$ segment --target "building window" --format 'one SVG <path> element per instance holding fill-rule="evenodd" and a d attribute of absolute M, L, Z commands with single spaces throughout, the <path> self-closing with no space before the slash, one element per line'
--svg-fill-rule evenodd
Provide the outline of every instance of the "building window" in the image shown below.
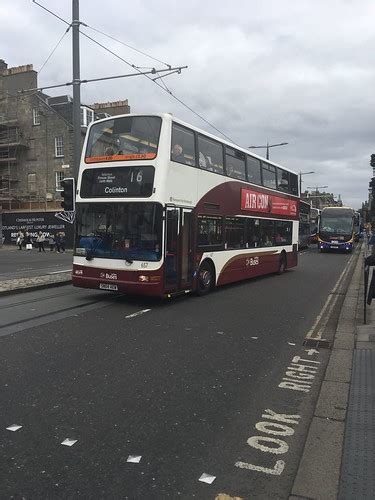
<path fill-rule="evenodd" d="M 93 121 L 94 121 L 94 112 L 92 109 L 84 107 L 81 107 L 81 126 L 86 127 Z"/>
<path fill-rule="evenodd" d="M 88 126 L 94 119 L 94 111 L 90 109 L 86 109 L 87 123 Z"/>
<path fill-rule="evenodd" d="M 34 193 L 37 191 L 36 182 L 36 174 L 34 173 L 29 173 L 27 178 L 28 186 L 28 192 L 30 193 Z"/>
<path fill-rule="evenodd" d="M 33 108 L 32 113 L 33 111 L 33 125 L 40 125 L 40 115 L 39 108 Z"/>
<path fill-rule="evenodd" d="M 62 136 L 59 136 L 55 137 L 55 157 L 63 157 L 64 155 L 64 145 L 63 138 Z"/>
<path fill-rule="evenodd" d="M 65 173 L 63 172 L 55 172 L 56 176 L 56 191 L 59 192 L 63 191 L 61 184 L 61 182 L 65 177 Z"/>

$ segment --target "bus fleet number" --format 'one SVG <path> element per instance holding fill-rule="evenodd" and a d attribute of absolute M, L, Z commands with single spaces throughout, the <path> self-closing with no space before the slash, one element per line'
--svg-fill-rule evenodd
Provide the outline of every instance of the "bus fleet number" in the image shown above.
<path fill-rule="evenodd" d="M 259 257 L 255 257 L 253 258 L 247 258 L 246 261 L 246 265 L 247 267 L 251 266 L 255 266 L 259 264 Z"/>

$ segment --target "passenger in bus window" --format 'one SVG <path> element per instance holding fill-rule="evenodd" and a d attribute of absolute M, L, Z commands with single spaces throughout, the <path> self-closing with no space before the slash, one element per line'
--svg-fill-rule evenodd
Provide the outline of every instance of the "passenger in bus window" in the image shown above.
<path fill-rule="evenodd" d="M 176 143 L 172 148 L 171 155 L 171 159 L 174 161 L 184 163 L 184 159 L 183 150 L 182 146 L 180 144 Z"/>

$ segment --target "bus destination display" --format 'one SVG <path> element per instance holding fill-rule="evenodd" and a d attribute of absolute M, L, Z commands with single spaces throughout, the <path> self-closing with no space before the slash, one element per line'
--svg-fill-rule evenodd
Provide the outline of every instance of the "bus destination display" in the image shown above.
<path fill-rule="evenodd" d="M 154 174 L 154 167 L 150 166 L 137 167 L 125 167 L 94 169 L 87 169 L 83 172 L 82 179 L 80 196 L 83 198 L 115 198 L 138 197 L 146 197 L 151 196 L 153 188 Z"/>

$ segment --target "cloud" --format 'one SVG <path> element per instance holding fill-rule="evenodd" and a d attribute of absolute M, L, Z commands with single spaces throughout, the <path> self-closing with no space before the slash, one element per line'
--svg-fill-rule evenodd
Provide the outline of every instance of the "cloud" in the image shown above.
<path fill-rule="evenodd" d="M 370 174 L 369 157 L 375 150 L 373 135 L 375 72 L 373 61 L 375 34 L 373 27 L 375 4 L 372 0 L 298 0 L 261 0 L 236 0 L 231 3 L 192 0 L 186 3 L 163 0 L 135 1 L 128 5 L 119 0 L 108 0 L 105 5 L 98 0 L 80 0 L 80 17 L 87 24 L 173 65 L 188 65 L 188 69 L 163 80 L 173 93 L 240 145 L 288 142 L 288 146 L 271 149 L 271 158 L 299 172 L 313 170 L 317 173 L 303 179 L 314 181 L 313 185 L 329 185 L 329 191 L 342 195 L 344 202 L 357 208 L 367 197 Z M 38 70 L 67 27 L 31 2 L 24 0 L 2 0 L 0 7 L 2 26 L 0 36 L 1 56 L 12 66 L 31 63 Z M 133 112 L 168 111 L 183 119 L 211 132 L 216 133 L 191 112 L 142 76 L 92 84 L 82 85 L 82 100 L 87 103 L 128 98 Z M 81 36 L 81 78 L 90 78 L 129 73 L 129 66 Z M 71 80 L 71 49 L 69 33 L 39 76 L 39 83 L 45 85 L 65 82 Z M 162 67 L 160 63 L 149 59 L 83 26 L 82 31 L 104 44 L 133 65 Z M 40 0 L 44 5 L 69 21 L 71 17 L 71 2 Z M 50 94 L 71 93 L 71 89 L 63 87 Z"/>

